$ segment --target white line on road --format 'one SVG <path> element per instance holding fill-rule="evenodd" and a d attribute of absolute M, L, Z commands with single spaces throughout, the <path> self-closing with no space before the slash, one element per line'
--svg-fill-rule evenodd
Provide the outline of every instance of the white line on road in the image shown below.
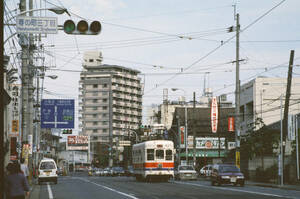
<path fill-rule="evenodd" d="M 47 182 L 47 186 L 49 197 L 49 199 L 53 199 L 53 196 L 50 184 L 48 183 Z"/>
<path fill-rule="evenodd" d="M 125 192 L 120 192 L 120 191 L 113 189 L 109 187 L 103 186 L 105 185 L 98 184 L 94 182 L 80 178 L 79 179 L 84 181 L 87 182 L 91 183 L 95 185 L 109 190 L 125 196 L 133 199 L 140 199 L 132 195 L 124 193 Z"/>
<path fill-rule="evenodd" d="M 219 189 L 221 190 L 241 192 L 253 194 L 268 196 L 284 198 L 294 199 L 297 197 L 288 196 L 273 194 L 266 193 L 260 192 L 250 191 L 238 189 L 234 189 L 226 187 L 227 188 L 220 187 L 216 187 L 204 185 L 191 183 L 183 182 L 175 182 L 174 180 L 174 183 L 181 184 L 192 185 L 201 187 L 210 188 Z"/>

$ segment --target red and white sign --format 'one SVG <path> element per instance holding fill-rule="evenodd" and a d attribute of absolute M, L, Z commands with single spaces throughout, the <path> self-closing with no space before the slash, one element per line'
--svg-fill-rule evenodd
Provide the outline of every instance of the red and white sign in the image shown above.
<path fill-rule="evenodd" d="M 234 117 L 229 117 L 228 120 L 228 131 L 230 132 L 234 132 L 235 128 L 234 130 Z"/>
<path fill-rule="evenodd" d="M 88 150 L 88 140 L 89 142 L 88 136 L 68 136 L 67 141 L 67 150 Z"/>
<path fill-rule="evenodd" d="M 212 98 L 211 109 L 211 123 L 212 133 L 216 133 L 217 132 L 218 120 L 218 107 L 217 98 L 215 97 Z"/>
<path fill-rule="evenodd" d="M 180 137 L 180 148 L 185 148 L 185 127 L 183 126 L 180 127 L 180 133 L 179 131 L 180 135 L 179 134 Z"/>

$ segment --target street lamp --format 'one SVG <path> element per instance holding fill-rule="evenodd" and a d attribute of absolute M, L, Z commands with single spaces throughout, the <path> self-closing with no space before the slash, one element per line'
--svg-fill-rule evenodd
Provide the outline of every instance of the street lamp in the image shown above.
<path fill-rule="evenodd" d="M 185 110 L 184 108 L 185 114 L 185 148 L 186 162 L 188 165 L 188 149 L 187 142 L 188 132 L 187 117 L 187 111 L 186 96 L 186 91 L 182 89 L 176 88 L 171 88 L 172 91 L 182 90 L 184 93 L 184 106 Z M 179 157 L 180 159 L 180 155 L 179 153 Z"/>

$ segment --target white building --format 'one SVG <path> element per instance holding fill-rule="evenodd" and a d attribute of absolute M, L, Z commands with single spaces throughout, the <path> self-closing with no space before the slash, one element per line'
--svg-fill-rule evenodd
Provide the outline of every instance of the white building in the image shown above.
<path fill-rule="evenodd" d="M 141 79 L 137 76 L 140 72 L 136 70 L 120 66 L 102 64 L 102 56 L 101 52 L 88 52 L 84 54 L 83 68 L 84 68 L 80 75 L 79 115 L 80 113 L 79 122 L 82 134 L 90 136 L 91 142 L 105 143 L 116 142 L 120 136 L 121 137 L 129 131 L 129 129 L 136 130 L 141 123 L 142 117 L 142 88 Z"/>
<path fill-rule="evenodd" d="M 241 86 L 240 104 L 241 124 L 241 132 L 245 133 L 249 127 L 250 128 L 253 123 L 257 118 L 261 118 L 265 125 L 268 125 L 276 122 L 280 120 L 280 111 L 282 110 L 282 117 L 283 115 L 286 91 L 287 83 L 287 78 L 277 78 L 259 77 Z M 289 105 L 289 114 L 296 114 L 300 112 L 300 78 L 293 78 L 292 80 L 291 93 Z M 282 103 L 282 108 L 280 109 Z M 282 101 L 281 100 L 282 95 Z M 259 128 L 259 126 L 256 127 Z"/>

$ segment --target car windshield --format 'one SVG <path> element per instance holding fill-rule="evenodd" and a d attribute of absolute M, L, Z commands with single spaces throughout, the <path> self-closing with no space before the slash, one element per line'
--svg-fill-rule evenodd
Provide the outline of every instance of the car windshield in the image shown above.
<path fill-rule="evenodd" d="M 55 169 L 55 164 L 52 162 L 42 162 L 40 168 L 41 169 Z"/>
<path fill-rule="evenodd" d="M 235 166 L 221 166 L 220 168 L 220 172 L 226 173 L 227 172 L 240 172 L 239 168 L 238 168 Z"/>
<path fill-rule="evenodd" d="M 195 169 L 191 166 L 181 166 L 180 165 L 179 170 L 193 170 Z"/>

